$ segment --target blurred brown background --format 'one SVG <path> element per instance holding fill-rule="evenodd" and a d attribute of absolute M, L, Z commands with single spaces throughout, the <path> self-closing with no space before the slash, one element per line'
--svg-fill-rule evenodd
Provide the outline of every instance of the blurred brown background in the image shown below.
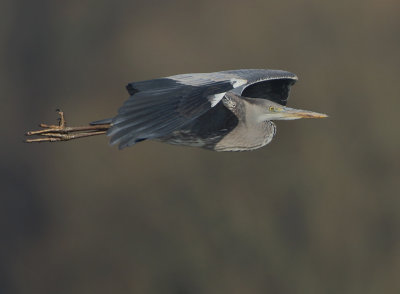
<path fill-rule="evenodd" d="M 0 233 L 0 293 L 400 293 L 400 138 L 399 134 L 400 4 L 395 0 L 347 1 L 121 1 L 87 0 L 53 1 L 3 0 L 0 5 L 1 162 Z M 240 68 L 264 68 L 283 69 L 296 73 L 300 80 L 292 89 L 289 106 L 329 113 L 330 119 L 278 122 L 278 135 L 270 145 L 254 152 L 219 153 L 152 142 L 144 142 L 122 151 L 108 145 L 106 136 L 56 144 L 22 145 L 23 133 L 41 122 L 55 123 L 57 106 L 63 109 L 70 124 L 77 125 L 112 116 L 128 96 L 124 87 L 128 82 L 190 72 L 208 72 Z"/>

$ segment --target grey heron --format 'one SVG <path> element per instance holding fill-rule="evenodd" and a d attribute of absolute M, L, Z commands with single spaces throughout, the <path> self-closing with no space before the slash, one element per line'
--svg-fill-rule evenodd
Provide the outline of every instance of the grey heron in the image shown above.
<path fill-rule="evenodd" d="M 129 83 L 127 87 L 130 96 L 119 109 L 115 117 L 91 122 L 90 126 L 74 127 L 67 127 L 62 112 L 59 125 L 41 125 L 42 130 L 26 132 L 26 135 L 38 135 L 42 138 L 27 139 L 26 142 L 46 142 L 62 141 L 102 134 L 108 134 L 111 145 L 118 144 L 120 149 L 130 146 L 145 140 L 155 140 L 179 145 L 192 146 L 218 151 L 239 151 L 252 150 L 265 146 L 272 140 L 276 133 L 276 127 L 272 120 L 290 120 L 304 118 L 323 118 L 327 115 L 310 111 L 291 108 L 286 106 L 291 86 L 297 81 L 297 76 L 290 72 L 279 70 L 255 69 L 241 69 L 207 73 L 182 74 L 168 77 Z"/>

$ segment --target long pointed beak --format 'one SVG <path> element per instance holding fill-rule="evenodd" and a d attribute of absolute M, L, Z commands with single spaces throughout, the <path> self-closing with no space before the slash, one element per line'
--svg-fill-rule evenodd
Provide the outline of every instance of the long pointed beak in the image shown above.
<path fill-rule="evenodd" d="M 299 109 L 295 109 L 287 107 L 286 108 L 285 106 L 284 111 L 282 114 L 284 115 L 285 119 L 290 119 L 309 118 L 324 118 L 328 117 L 328 115 L 320 113 L 304 110 Z"/>

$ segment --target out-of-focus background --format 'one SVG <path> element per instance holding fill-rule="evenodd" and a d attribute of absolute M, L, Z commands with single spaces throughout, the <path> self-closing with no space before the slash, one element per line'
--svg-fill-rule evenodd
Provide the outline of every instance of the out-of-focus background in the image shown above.
<path fill-rule="evenodd" d="M 395 0 L 347 1 L 171 1 L 119 1 L 87 0 L 53 1 L 3 0 L 0 5 L 0 96 L 1 102 L 0 293 L 353 293 L 400 293 L 400 138 L 399 134 L 400 4 Z M 152 142 L 144 142 L 122 151 L 109 146 L 106 136 L 56 144 L 22 144 L 23 134 L 41 122 L 56 123 L 56 107 L 63 109 L 71 126 L 112 116 L 127 97 L 125 86 L 128 82 L 190 72 L 209 72 L 241 68 L 267 68 L 288 70 L 299 75 L 299 81 L 292 89 L 289 106 L 327 113 L 330 119 L 278 122 L 278 135 L 269 146 L 253 152 L 219 153 Z"/>

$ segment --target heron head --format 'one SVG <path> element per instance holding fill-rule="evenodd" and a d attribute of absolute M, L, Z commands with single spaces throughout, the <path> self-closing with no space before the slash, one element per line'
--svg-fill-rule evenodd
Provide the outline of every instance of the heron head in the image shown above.
<path fill-rule="evenodd" d="M 258 107 L 260 111 L 258 117 L 259 121 L 276 120 L 291 120 L 303 118 L 324 118 L 328 116 L 325 114 L 304 110 L 291 108 L 282 105 L 269 100 L 261 99 L 257 100 L 264 100 L 259 102 Z"/>

